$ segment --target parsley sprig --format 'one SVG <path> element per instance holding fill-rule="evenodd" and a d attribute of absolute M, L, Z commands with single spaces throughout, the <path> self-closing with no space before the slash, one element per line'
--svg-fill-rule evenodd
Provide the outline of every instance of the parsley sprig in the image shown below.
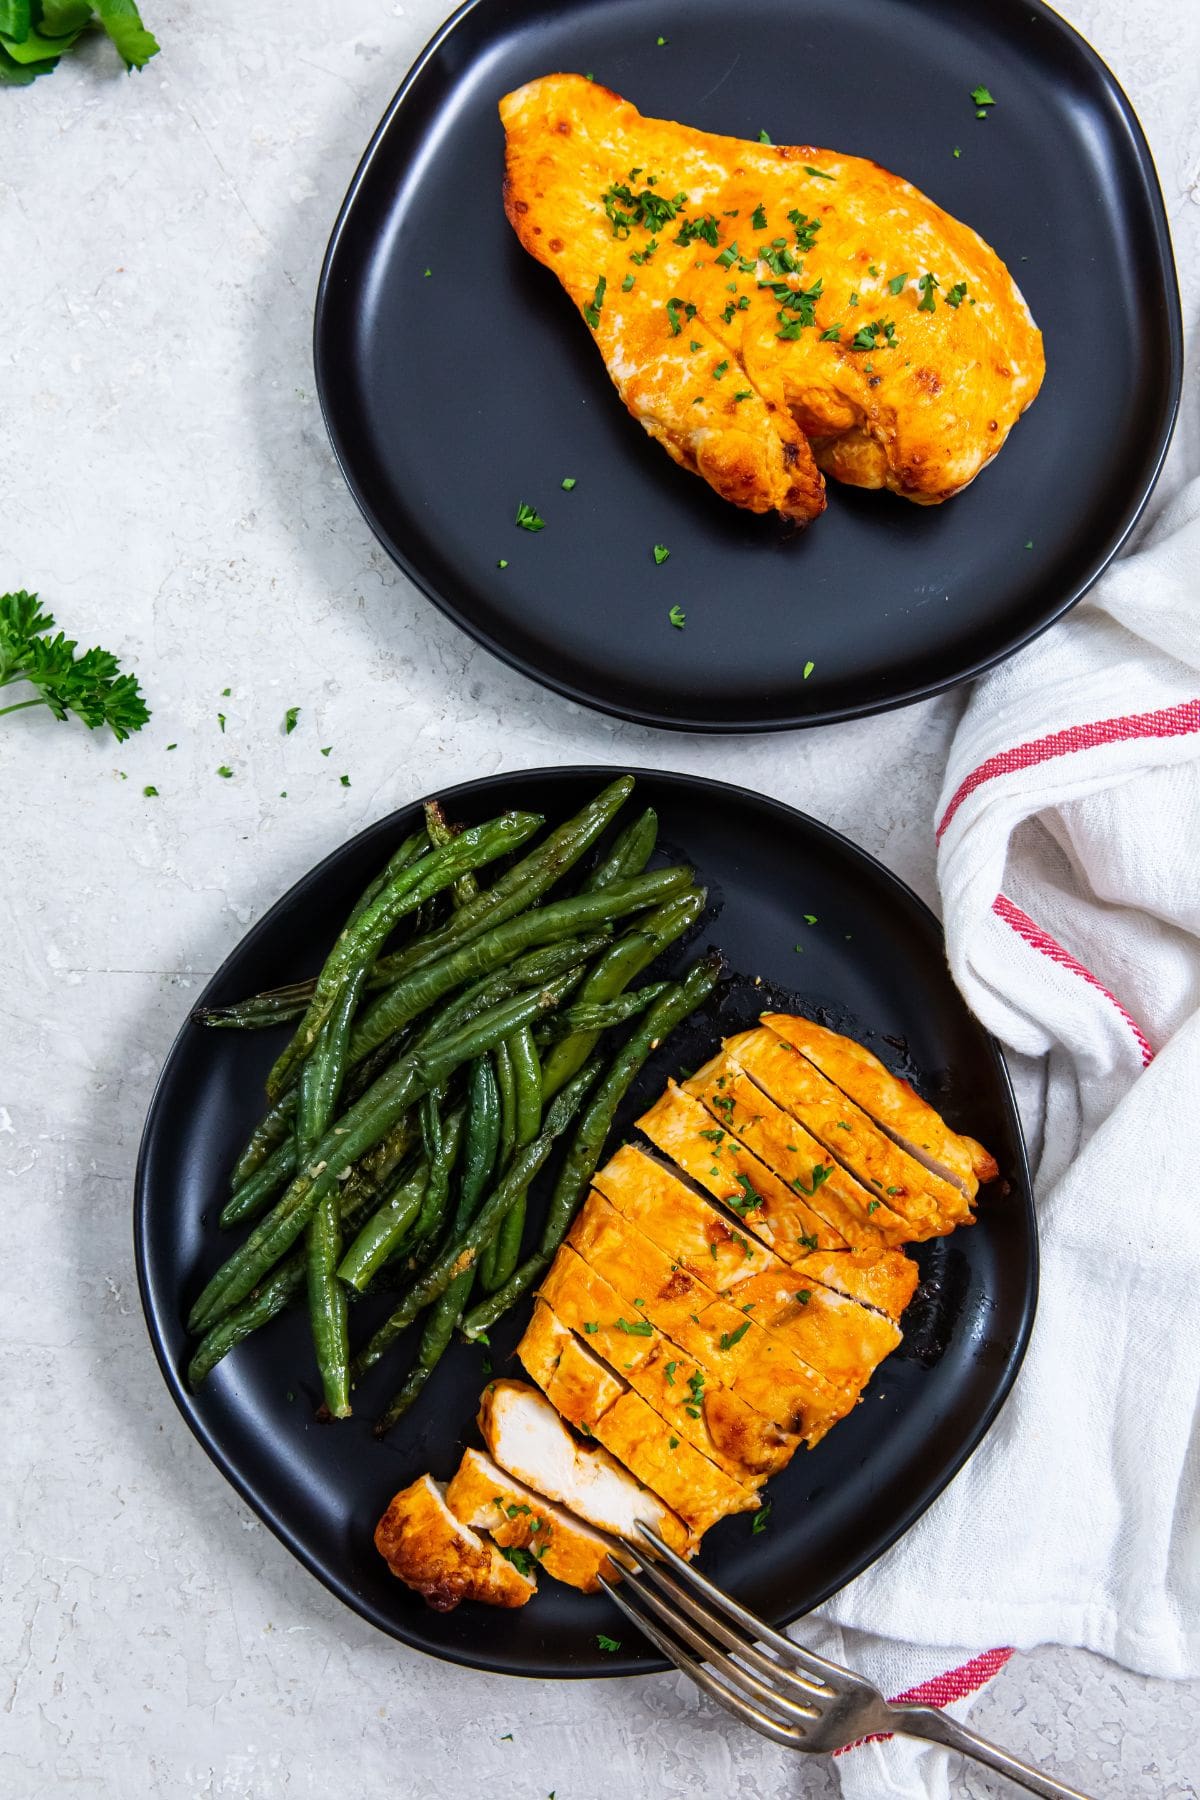
<path fill-rule="evenodd" d="M 91 729 L 107 724 L 120 742 L 145 724 L 150 716 L 135 675 L 121 673 L 115 655 L 98 647 L 79 653 L 77 643 L 60 632 L 51 637 L 55 618 L 42 610 L 37 595 L 23 590 L 0 595 L 0 689 L 23 682 L 38 690 L 34 696 L 0 708 L 0 716 L 38 705 L 46 705 L 57 719 L 64 722 L 72 712 Z"/>
<path fill-rule="evenodd" d="M 160 50 L 156 39 L 144 27 L 134 0 L 66 0 L 0 0 L 0 85 L 29 85 L 39 76 L 53 72 L 61 58 L 92 25 L 94 19 L 112 41 L 128 72 L 142 68 Z"/>

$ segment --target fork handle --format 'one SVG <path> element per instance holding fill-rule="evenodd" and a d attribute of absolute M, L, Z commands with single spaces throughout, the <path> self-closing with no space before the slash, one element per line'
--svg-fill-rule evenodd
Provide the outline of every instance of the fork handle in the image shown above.
<path fill-rule="evenodd" d="M 1005 1776 L 1027 1790 L 1048 1800 L 1089 1800 L 1089 1796 L 1050 1777 L 1023 1762 L 971 1731 L 938 1708 L 919 1706 L 890 1709 L 889 1723 L 892 1729 L 907 1735 L 928 1739 L 946 1748 L 959 1751 Z"/>

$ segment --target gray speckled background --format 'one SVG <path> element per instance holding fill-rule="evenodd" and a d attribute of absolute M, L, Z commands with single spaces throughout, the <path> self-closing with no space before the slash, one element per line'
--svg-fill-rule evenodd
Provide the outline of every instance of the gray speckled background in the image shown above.
<path fill-rule="evenodd" d="M 127 82 L 98 42 L 31 89 L 0 98 L 0 482 L 5 586 L 38 586 L 70 633 L 119 648 L 142 673 L 156 717 L 125 747 L 31 713 L 0 726 L 4 836 L 0 870 L 0 1174 L 9 1248 L 0 1271 L 5 1408 L 0 1595 L 0 1793 L 18 1800 L 73 1794 L 125 1800 L 300 1800 L 320 1795 L 599 1800 L 630 1794 L 716 1800 L 833 1792 L 829 1768 L 796 1763 L 713 1712 L 680 1680 L 536 1685 L 453 1670 L 387 1642 L 338 1606 L 244 1509 L 182 1427 L 157 1376 L 140 1317 L 131 1263 L 128 1201 L 138 1135 L 156 1073 L 195 989 L 267 905 L 317 859 L 371 818 L 442 783 L 543 762 L 617 759 L 719 774 L 771 791 L 846 830 L 933 900 L 931 814 L 958 699 L 784 741 L 659 737 L 554 699 L 488 658 L 412 591 L 373 544 L 332 462 L 314 398 L 309 350 L 312 293 L 330 221 L 374 121 L 441 14 L 440 0 L 400 7 L 381 0 L 146 0 L 166 55 Z M 976 1710 L 979 1726 L 1099 1795 L 1178 1798 L 1196 1790 L 1200 1688 L 1146 1682 L 1069 1649 L 1015 1658 Z M 1119 72 L 1148 127 L 1167 194 L 1194 344 L 1200 273 L 1200 12 L 1190 0 L 1074 0 L 1065 8 Z M 1169 489 L 1200 467 L 1194 392 L 1166 478 Z M 280 727 L 289 704 L 304 708 L 291 738 Z M 971 1771 L 961 1793 L 999 1792 Z"/>

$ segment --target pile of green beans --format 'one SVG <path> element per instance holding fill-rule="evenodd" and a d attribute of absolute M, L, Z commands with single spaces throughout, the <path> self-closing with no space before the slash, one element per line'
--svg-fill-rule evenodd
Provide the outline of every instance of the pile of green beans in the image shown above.
<path fill-rule="evenodd" d="M 197 1014 L 206 1026 L 255 1031 L 296 1022 L 267 1079 L 267 1107 L 233 1166 L 219 1225 L 249 1232 L 208 1280 L 191 1308 L 187 1326 L 199 1337 L 187 1369 L 193 1388 L 233 1349 L 292 1306 L 306 1302 L 323 1418 L 347 1417 L 355 1384 L 420 1320 L 420 1337 L 405 1379 L 375 1426 L 385 1432 L 412 1406 L 457 1333 L 476 1340 L 538 1280 L 567 1230 L 603 1154 L 618 1104 L 651 1051 L 709 995 L 720 973 L 717 958 L 704 957 L 680 980 L 634 981 L 701 920 L 706 899 L 686 865 L 652 869 L 658 821 L 650 809 L 616 830 L 607 851 L 595 851 L 634 789 L 624 776 L 538 841 L 542 818 L 515 811 L 465 829 L 450 822 L 436 802 L 359 897 L 317 976 Z M 567 1131 L 571 1132 L 536 1247 L 525 1244 L 529 1190 Z M 389 1305 L 352 1354 L 349 1333 L 360 1303 L 386 1291 Z"/>

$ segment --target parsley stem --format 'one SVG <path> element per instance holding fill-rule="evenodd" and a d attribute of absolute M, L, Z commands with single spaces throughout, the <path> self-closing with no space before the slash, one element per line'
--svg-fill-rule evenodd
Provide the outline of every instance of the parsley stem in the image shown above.
<path fill-rule="evenodd" d="M 45 700 L 37 697 L 25 701 L 16 703 L 0 709 L 0 717 L 27 708 L 46 704 Z M 9 682 L 2 682 L 0 686 L 8 686 Z"/>

